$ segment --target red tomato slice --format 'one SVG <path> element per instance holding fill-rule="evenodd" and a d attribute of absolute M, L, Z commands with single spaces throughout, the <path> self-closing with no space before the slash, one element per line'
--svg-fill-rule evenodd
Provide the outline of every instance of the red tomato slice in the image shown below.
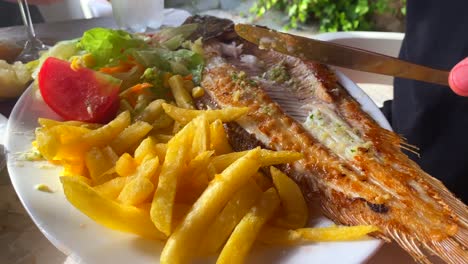
<path fill-rule="evenodd" d="M 111 76 L 86 68 L 72 69 L 69 62 L 50 57 L 42 64 L 38 78 L 40 91 L 45 102 L 58 114 L 66 120 L 75 120 L 89 122 L 103 123 L 111 120 L 117 113 L 119 106 L 119 93 L 121 81 Z"/>

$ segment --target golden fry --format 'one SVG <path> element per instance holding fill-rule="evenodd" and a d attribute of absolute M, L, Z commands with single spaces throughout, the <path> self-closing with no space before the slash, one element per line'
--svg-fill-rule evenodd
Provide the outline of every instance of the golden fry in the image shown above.
<path fill-rule="evenodd" d="M 115 164 L 119 158 L 119 157 L 115 152 L 110 146 L 105 146 L 107 147 L 102 148 L 102 151 L 105 156 L 110 160 L 112 164 Z"/>
<path fill-rule="evenodd" d="M 158 142 L 152 137 L 146 137 L 139 145 L 136 149 L 134 153 L 134 160 L 139 164 L 141 163 L 146 156 L 156 156 L 155 146 Z"/>
<path fill-rule="evenodd" d="M 174 124 L 174 120 L 168 115 L 164 112 L 152 123 L 151 123 L 153 127 L 153 130 L 161 131 L 166 130 Z"/>
<path fill-rule="evenodd" d="M 213 151 L 206 151 L 201 153 L 191 160 L 182 176 L 179 181 L 176 197 L 176 201 L 183 203 L 192 204 L 201 194 L 206 188 L 208 184 L 207 166 L 210 163 L 211 157 L 214 153 Z"/>
<path fill-rule="evenodd" d="M 228 153 L 232 152 L 232 148 L 228 141 L 228 139 L 223 125 L 220 119 L 216 119 L 210 126 L 210 148 L 215 151 L 216 155 L 219 155 Z"/>
<path fill-rule="evenodd" d="M 257 161 L 259 157 L 259 149 L 254 149 L 240 159 L 236 161 L 220 174 L 216 175 L 215 179 L 209 184 L 207 188 L 196 202 L 181 224 L 177 227 L 175 231 L 169 238 L 162 252 L 160 260 L 162 264 L 172 263 L 176 264 L 189 262 L 192 255 L 195 254 L 200 239 L 207 230 L 218 213 L 230 199 L 234 193 L 247 183 L 253 174 L 259 169 L 260 165 Z"/>
<path fill-rule="evenodd" d="M 181 75 L 175 75 L 171 77 L 170 77 L 168 81 L 175 100 L 177 105 L 180 107 L 187 109 L 194 109 L 193 101 L 191 96 L 189 92 L 184 88 L 184 81 Z"/>
<path fill-rule="evenodd" d="M 95 147 L 93 147 L 86 153 L 85 158 L 85 162 L 86 166 L 88 169 L 91 180 L 96 183 L 96 182 L 100 176 L 114 166 L 112 158 L 108 157 L 102 150 L 102 149 Z"/>
<path fill-rule="evenodd" d="M 115 168 L 116 167 L 112 167 L 97 177 L 97 179 L 93 180 L 92 183 L 94 185 L 98 185 L 113 179 L 120 176 L 116 173 Z"/>
<path fill-rule="evenodd" d="M 86 128 L 90 129 L 94 129 L 98 128 L 102 126 L 101 124 L 91 123 L 87 123 L 79 121 L 58 121 L 50 119 L 44 118 L 38 118 L 38 122 L 42 127 L 46 128 L 50 128 L 59 125 L 64 125 L 77 126 Z"/>
<path fill-rule="evenodd" d="M 191 156 L 194 157 L 203 152 L 207 151 L 209 147 L 210 141 L 209 143 L 210 135 L 210 125 L 208 121 L 204 115 L 203 115 L 193 120 L 195 127 L 196 132 L 193 139 L 192 146 Z"/>
<path fill-rule="evenodd" d="M 186 124 L 195 118 L 200 115 L 206 115 L 209 123 L 211 123 L 217 119 L 219 119 L 223 122 L 230 122 L 235 120 L 247 113 L 249 109 L 248 107 L 230 107 L 218 110 L 195 110 L 180 108 L 170 104 L 163 104 L 163 108 L 166 113 L 172 118 L 176 121 L 181 123 Z"/>
<path fill-rule="evenodd" d="M 115 200 L 118 196 L 126 184 L 126 183 L 135 178 L 135 176 L 130 176 L 128 177 L 117 177 L 110 180 L 99 185 L 94 186 L 93 189 L 97 191 L 100 195 L 109 199 Z"/>
<path fill-rule="evenodd" d="M 150 197 L 154 190 L 154 186 L 151 181 L 159 165 L 159 161 L 157 157 L 146 156 L 142 163 L 137 168 L 136 172 L 132 175 L 136 176 L 133 180 L 129 181 L 127 185 L 123 188 L 117 199 L 120 203 L 128 205 L 136 205 L 141 203 Z"/>
<path fill-rule="evenodd" d="M 120 157 L 116 163 L 115 168 L 116 173 L 120 176 L 124 177 L 129 176 L 135 172 L 138 165 L 136 161 L 127 153 L 123 153 Z"/>
<path fill-rule="evenodd" d="M 111 121 L 107 124 L 95 130 L 90 131 L 90 132 L 83 136 L 83 142 L 90 146 L 100 147 L 108 145 L 113 140 L 127 127 L 131 124 L 131 117 L 129 112 L 125 111 L 118 115 L 115 119 Z"/>
<path fill-rule="evenodd" d="M 261 158 L 260 156 L 261 167 L 269 166 L 273 165 L 293 162 L 298 160 L 302 158 L 302 154 L 297 152 L 289 151 L 274 151 L 265 149 L 261 149 L 260 152 Z M 241 152 L 234 152 L 218 156 L 213 159 L 212 163 L 215 167 L 217 171 L 221 171 L 225 168 L 230 164 L 241 157 L 247 153 L 247 151 L 243 151 Z"/>
<path fill-rule="evenodd" d="M 178 180 L 181 174 L 184 170 L 184 164 L 189 159 L 191 143 L 195 132 L 193 123 L 187 125 L 168 142 L 167 152 L 162 167 L 157 187 L 155 191 L 151 208 L 151 218 L 156 227 L 161 231 L 168 236 L 171 234 L 173 221 L 172 220 L 173 206 L 175 198 Z"/>
<path fill-rule="evenodd" d="M 366 225 L 360 225 L 358 226 L 335 226 L 315 228 L 303 228 L 295 230 L 290 230 L 277 227 L 267 226 L 264 227 L 258 236 L 258 240 L 266 244 L 281 245 L 299 245 L 314 242 L 341 241 L 350 241 L 364 239 L 369 233 L 380 231 L 376 226 Z"/>
<path fill-rule="evenodd" d="M 88 185 L 91 185 L 92 183 L 92 181 L 88 178 L 84 176 L 78 175 L 72 175 L 67 177 L 73 177 L 78 180 Z"/>
<path fill-rule="evenodd" d="M 165 101 L 161 99 L 159 99 L 151 102 L 140 114 L 135 117 L 135 120 L 143 121 L 148 123 L 151 124 L 157 120 L 164 112 L 162 105 Z"/>
<path fill-rule="evenodd" d="M 89 173 L 86 167 L 84 160 L 79 159 L 77 160 L 71 161 L 67 161 L 62 163 L 64 169 L 60 175 L 63 176 L 80 176 L 84 177 L 88 179 L 87 183 L 91 184 L 92 183 L 90 178 L 89 177 Z"/>
<path fill-rule="evenodd" d="M 132 146 L 136 144 L 146 136 L 152 128 L 151 124 L 141 121 L 137 121 L 123 130 L 110 144 L 116 153 L 120 155 L 126 151 Z"/>
<path fill-rule="evenodd" d="M 149 179 L 140 177 L 136 177 L 128 182 L 124 187 L 116 199 L 122 204 L 127 205 L 136 205 L 140 204 L 148 198 L 153 193 L 154 189 L 154 185 Z"/>
<path fill-rule="evenodd" d="M 151 221 L 148 213 L 143 210 L 136 207 L 121 205 L 116 202 L 102 196 L 92 188 L 74 177 L 61 177 L 60 179 L 62 183 L 65 195 L 69 202 L 79 210 L 98 223 L 112 229 L 133 233 L 145 237 L 153 239 L 165 239 L 164 234 L 157 230 Z"/>
<path fill-rule="evenodd" d="M 276 189 L 281 199 L 282 209 L 285 214 L 284 214 L 274 222 L 279 226 L 292 229 L 301 228 L 305 226 L 307 222 L 308 218 L 308 207 L 305 200 L 303 195 L 298 185 L 290 178 L 274 167 L 272 166 L 270 169 L 271 176 Z"/>
<path fill-rule="evenodd" d="M 156 154 L 161 162 L 164 162 L 167 150 L 167 144 L 163 143 L 159 143 L 157 144 L 156 144 L 154 149 Z"/>
<path fill-rule="evenodd" d="M 255 241 L 258 233 L 260 232 L 263 226 L 273 215 L 280 205 L 280 200 L 276 191 L 274 188 L 271 188 L 263 193 L 260 199 L 241 220 L 232 233 L 221 252 L 216 263 L 243 263 L 251 247 Z"/>
<path fill-rule="evenodd" d="M 42 155 L 45 158 L 50 161 L 62 161 L 60 160 L 71 161 L 82 160 L 85 152 L 89 149 L 88 145 L 84 144 L 82 138 L 93 130 L 86 129 L 88 128 L 66 125 L 59 125 L 49 128 L 40 128 L 35 130 L 36 138 L 36 145 L 38 150 Z"/>
<path fill-rule="evenodd" d="M 229 237 L 236 226 L 247 213 L 260 197 L 262 194 L 262 190 L 257 186 L 253 180 L 249 180 L 241 189 L 236 192 L 210 226 L 210 230 L 205 235 L 198 250 L 203 253 L 213 253 L 219 250 Z"/>

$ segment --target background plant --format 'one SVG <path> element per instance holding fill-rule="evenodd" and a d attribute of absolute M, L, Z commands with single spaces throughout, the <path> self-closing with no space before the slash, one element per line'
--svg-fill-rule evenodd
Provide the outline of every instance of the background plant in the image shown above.
<path fill-rule="evenodd" d="M 305 23 L 312 19 L 318 19 L 320 26 L 320 31 L 339 31 L 362 30 L 371 30 L 373 26 L 371 18 L 372 14 L 379 13 L 390 12 L 400 16 L 405 15 L 406 10 L 405 8 L 406 0 L 393 0 L 395 2 L 399 2 L 399 8 L 391 8 L 389 3 L 391 0 L 258 0 L 253 6 L 250 11 L 255 15 L 259 17 L 263 16 L 269 9 L 275 9 L 283 11 L 288 15 L 289 21 L 285 28 L 297 28 L 298 23 Z"/>

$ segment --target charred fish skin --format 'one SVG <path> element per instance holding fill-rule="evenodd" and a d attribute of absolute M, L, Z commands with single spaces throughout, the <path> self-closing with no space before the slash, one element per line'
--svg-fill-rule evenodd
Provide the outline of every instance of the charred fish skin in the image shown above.
<path fill-rule="evenodd" d="M 302 152 L 305 158 L 286 167 L 287 173 L 299 183 L 305 193 L 319 190 L 323 212 L 330 218 L 343 224 L 373 224 L 380 227 L 383 239 L 392 238 L 421 263 L 430 263 L 423 249 L 438 256 L 448 263 L 468 263 L 467 243 L 468 239 L 468 211 L 466 206 L 452 195 L 441 182 L 426 174 L 399 149 L 404 144 L 399 136 L 382 128 L 363 111 L 360 106 L 337 82 L 333 72 L 323 65 L 283 55 L 272 51 L 260 50 L 252 45 L 234 37 L 232 28 L 224 23 L 221 27 L 230 34 L 221 34 L 222 42 L 215 38 L 205 42 L 206 67 L 201 84 L 207 92 L 200 105 L 218 108 L 229 106 L 250 106 L 250 113 L 229 128 L 233 146 L 242 149 L 262 145 L 274 150 L 292 150 Z M 284 77 L 281 72 L 267 72 L 279 65 L 284 68 Z"/>

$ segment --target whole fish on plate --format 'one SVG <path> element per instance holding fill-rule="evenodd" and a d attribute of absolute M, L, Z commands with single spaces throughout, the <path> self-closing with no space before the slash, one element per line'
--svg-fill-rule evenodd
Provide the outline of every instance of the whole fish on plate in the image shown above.
<path fill-rule="evenodd" d="M 304 159 L 282 168 L 298 182 L 306 195 L 318 192 L 324 213 L 334 221 L 349 225 L 370 224 L 378 226 L 382 231 L 378 236 L 388 241 L 392 238 L 417 261 L 423 263 L 431 263 L 425 254 L 431 253 L 450 263 L 468 263 L 468 207 L 451 194 L 441 182 L 426 173 L 402 152 L 401 148 L 412 149 L 397 134 L 382 128 L 371 118 L 337 81 L 336 76 L 327 66 L 259 48 L 243 40 L 236 35 L 231 21 L 209 17 L 194 17 L 188 18 L 188 23 L 201 23 L 192 38 L 203 37 L 206 63 L 201 83 L 206 93 L 197 103 L 199 108 L 221 108 L 231 106 L 249 106 L 251 112 L 228 127 L 229 135 L 234 148 L 241 150 L 259 145 L 276 150 L 292 150 L 304 153 Z"/>

